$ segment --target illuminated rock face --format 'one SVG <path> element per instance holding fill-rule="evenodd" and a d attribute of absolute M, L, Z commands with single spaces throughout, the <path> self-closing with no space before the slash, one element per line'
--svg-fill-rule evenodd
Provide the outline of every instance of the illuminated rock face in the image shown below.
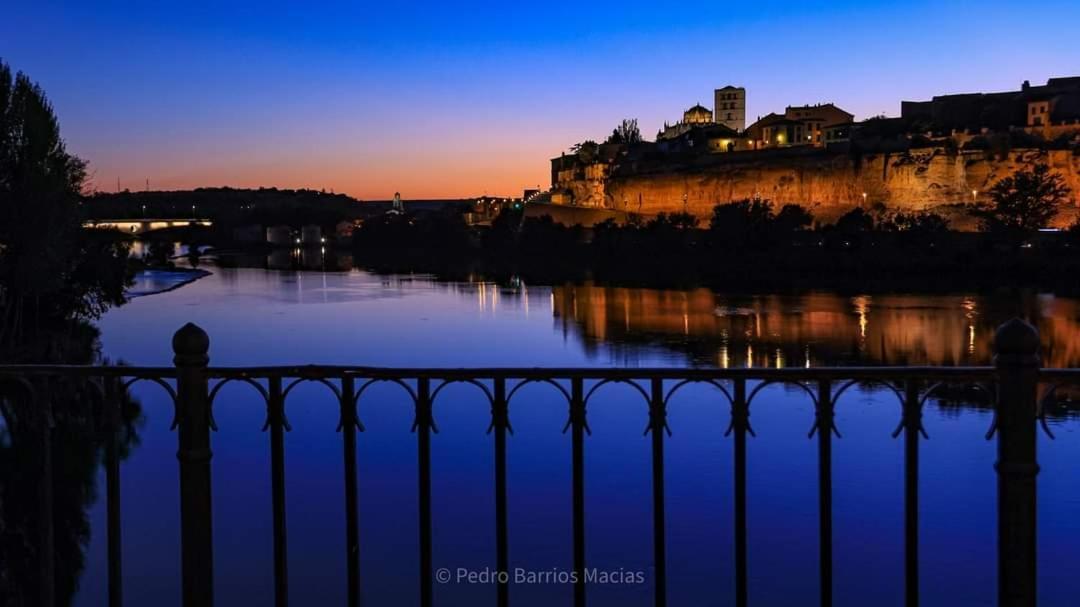
<path fill-rule="evenodd" d="M 987 200 L 987 192 L 996 182 L 1018 170 L 1044 162 L 1064 178 L 1073 193 L 1073 205 L 1059 219 L 1059 224 L 1071 222 L 1080 203 L 1080 157 L 1068 151 L 1011 150 L 1005 160 L 982 151 L 967 151 L 949 154 L 942 147 L 899 153 L 866 155 L 859 159 L 846 154 L 819 154 L 785 158 L 764 158 L 748 153 L 741 159 L 700 168 L 668 170 L 611 177 L 601 182 L 583 183 L 574 188 L 578 204 L 652 215 L 662 212 L 690 212 L 703 219 L 709 216 L 715 204 L 758 197 L 779 205 L 793 203 L 808 206 L 820 220 L 830 221 L 856 206 L 882 204 L 900 209 L 917 210 Z"/>

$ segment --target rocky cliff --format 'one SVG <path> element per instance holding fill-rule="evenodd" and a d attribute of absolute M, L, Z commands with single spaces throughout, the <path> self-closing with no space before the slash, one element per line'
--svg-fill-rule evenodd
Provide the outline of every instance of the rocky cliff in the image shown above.
<path fill-rule="evenodd" d="M 1069 150 L 1011 150 L 1005 158 L 982 151 L 949 152 L 943 148 L 926 148 L 897 153 L 879 153 L 860 156 L 824 152 L 764 157 L 752 152 L 717 156 L 709 165 L 620 170 L 602 182 L 572 184 L 578 204 L 644 214 L 687 211 L 705 219 L 717 203 L 759 197 L 777 204 L 797 203 L 809 207 L 819 219 L 828 221 L 861 204 L 918 210 L 987 200 L 987 192 L 997 181 L 1020 169 L 1044 162 L 1064 178 L 1073 193 L 1073 204 L 1060 215 L 1058 224 L 1071 223 L 1080 205 L 1080 157 Z"/>

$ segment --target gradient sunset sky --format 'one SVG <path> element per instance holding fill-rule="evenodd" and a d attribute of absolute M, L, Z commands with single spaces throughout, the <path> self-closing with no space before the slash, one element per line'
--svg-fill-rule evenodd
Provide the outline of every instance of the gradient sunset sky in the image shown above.
<path fill-rule="evenodd" d="M 131 188 L 174 189 L 204 186 L 325 188 L 367 199 L 388 198 L 397 190 L 406 198 L 451 197 L 486 194 L 520 195 L 522 188 L 549 185 L 549 159 L 582 139 L 603 139 L 621 118 L 637 117 L 647 138 L 696 102 L 712 107 L 712 89 L 729 83 L 748 87 L 748 120 L 788 105 L 831 101 L 863 118 L 877 114 L 898 115 L 900 99 L 926 99 L 936 94 L 1017 89 L 1024 79 L 1041 84 L 1050 76 L 1080 75 L 1080 46 L 1074 29 L 1080 21 L 1079 2 L 727 2 L 391 2 L 204 2 L 138 3 L 110 1 L 55 2 L 15 0 L 0 21 L 0 57 L 41 84 L 56 107 L 69 148 L 89 161 L 96 189 Z"/>

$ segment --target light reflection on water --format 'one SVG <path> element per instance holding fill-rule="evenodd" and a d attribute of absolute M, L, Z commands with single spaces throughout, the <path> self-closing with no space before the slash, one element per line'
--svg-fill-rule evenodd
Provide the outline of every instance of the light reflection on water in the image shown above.
<path fill-rule="evenodd" d="M 1039 324 L 1049 365 L 1075 367 L 1080 360 L 1080 305 L 1075 299 L 1035 294 L 745 294 L 573 285 L 438 283 L 424 276 L 305 272 L 288 270 L 226 269 L 175 291 L 136 300 L 101 320 L 104 354 L 133 364 L 170 365 L 170 334 L 190 320 L 210 333 L 212 365 L 311 363 L 398 366 L 789 366 L 859 364 L 987 364 L 994 327 L 1017 313 Z M 929 407 L 921 479 L 923 604 L 976 605 L 994 598 L 994 445 L 982 438 L 991 420 L 988 410 Z M 888 437 L 900 416 L 897 404 L 883 393 L 852 389 L 838 404 L 837 422 L 845 438 L 834 441 L 836 605 L 900 604 L 902 596 L 902 442 Z M 754 411 L 749 453 L 750 596 L 753 604 L 803 604 L 816 597 L 816 451 L 806 437 L 814 412 L 801 392 L 767 387 Z M 667 456 L 671 604 L 727 604 L 731 595 L 731 443 L 723 437 L 728 408 L 706 387 L 690 386 L 673 402 Z M 213 436 L 217 589 L 220 603 L 271 603 L 269 456 L 262 404 L 240 385 L 224 388 L 214 411 L 220 430 Z M 368 605 L 416 602 L 416 450 L 408 402 L 388 387 L 379 387 L 358 410 L 369 431 L 360 436 L 361 558 Z M 335 406 L 317 386 L 297 387 L 286 408 L 294 429 L 286 438 L 291 587 L 295 604 L 340 604 L 344 593 L 342 464 Z M 588 562 L 601 568 L 648 569 L 651 549 L 646 409 L 632 391 L 615 387 L 591 405 L 587 457 Z M 561 433 L 567 409 L 550 390 L 528 385 L 515 398 L 510 416 L 516 433 L 509 441 L 510 552 L 512 565 L 539 569 L 570 568 L 569 438 Z M 494 564 L 490 437 L 486 435 L 488 410 L 466 386 L 445 389 L 435 412 L 441 430 L 433 442 L 436 567 L 482 567 Z M 175 435 L 168 431 L 169 411 L 154 388 L 139 387 L 148 417 L 139 449 L 123 468 L 126 597 L 132 604 L 178 604 Z M 1058 441 L 1040 440 L 1040 593 L 1046 604 L 1060 604 L 1075 587 L 1071 574 L 1080 566 L 1080 526 L 1070 515 L 1080 503 L 1080 488 L 1070 481 L 1080 450 L 1075 421 L 1057 420 Z M 99 604 L 104 591 L 104 513 L 97 503 L 81 604 Z M 648 605 L 652 587 L 597 588 L 589 592 L 593 604 Z M 493 588 L 448 585 L 435 588 L 439 602 L 450 605 L 493 603 Z M 568 600 L 569 587 L 513 587 L 514 605 L 545 605 Z"/>

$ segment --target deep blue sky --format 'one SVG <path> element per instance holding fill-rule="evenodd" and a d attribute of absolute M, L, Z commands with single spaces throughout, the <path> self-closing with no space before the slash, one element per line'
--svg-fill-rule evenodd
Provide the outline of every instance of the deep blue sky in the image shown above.
<path fill-rule="evenodd" d="M 223 185 L 327 188 L 369 198 L 388 197 L 397 189 L 406 197 L 506 193 L 548 182 L 548 158 L 584 138 L 601 138 L 623 117 L 637 117 L 647 137 L 696 102 L 712 107 L 712 89 L 729 83 L 748 87 L 749 119 L 792 104 L 832 101 L 861 117 L 898 113 L 900 99 L 920 99 L 943 93 L 1016 89 L 1024 79 L 1042 83 L 1047 77 L 1080 74 L 1080 46 L 1072 30 L 1080 20 L 1080 3 L 926 2 L 743 3 L 549 2 L 288 3 L 271 1 L 226 3 L 16 2 L 0 22 L 0 57 L 42 83 L 56 106 L 70 148 L 90 161 L 97 187 L 152 188 Z"/>

